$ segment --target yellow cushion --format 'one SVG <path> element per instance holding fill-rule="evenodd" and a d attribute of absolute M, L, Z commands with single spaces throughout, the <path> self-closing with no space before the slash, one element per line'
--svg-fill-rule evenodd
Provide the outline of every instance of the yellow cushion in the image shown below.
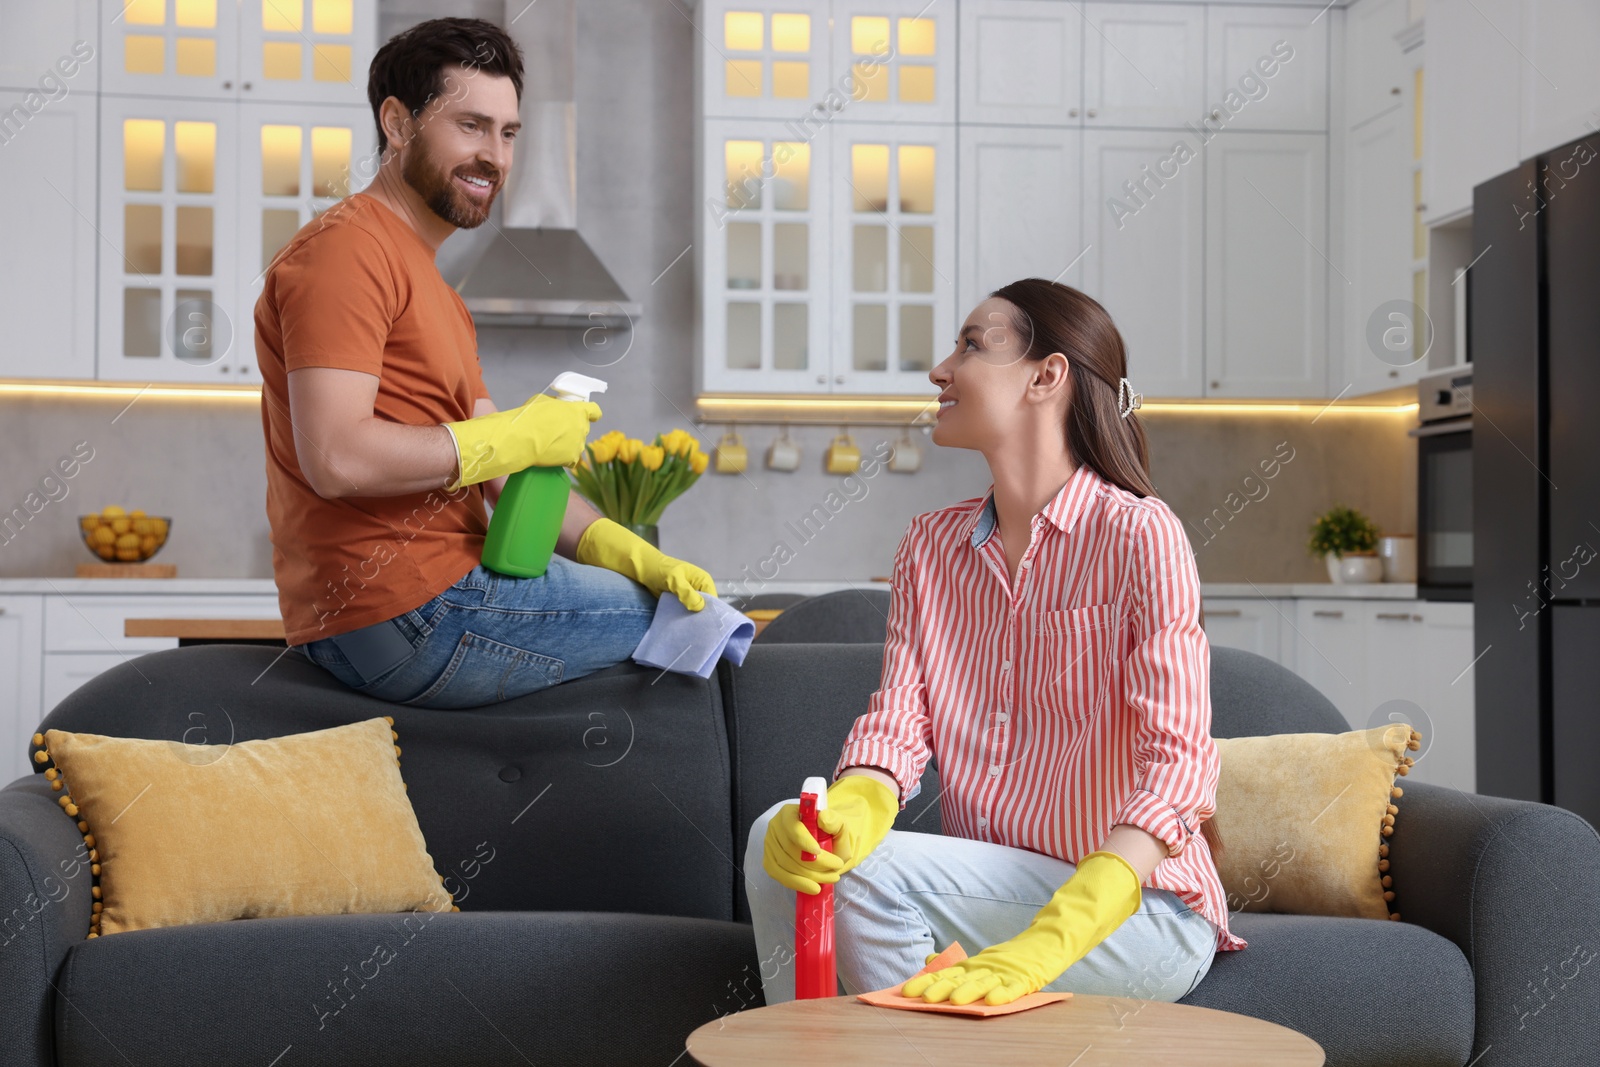
<path fill-rule="evenodd" d="M 1402 789 L 1394 784 L 1395 774 L 1406 775 L 1413 761 L 1405 752 L 1419 748 L 1420 735 L 1404 723 L 1339 734 L 1303 733 L 1215 740 L 1221 757 L 1215 820 L 1224 847 L 1213 855 L 1231 910 L 1399 920 L 1389 869 L 1387 837 L 1392 833 Z"/>
<path fill-rule="evenodd" d="M 50 730 L 34 738 L 60 803 L 84 834 L 94 875 L 95 916 L 88 936 L 155 927 L 277 916 L 455 910 L 431 859 L 402 781 L 391 717 L 381 717 L 334 728 L 225 745 L 201 745 Z"/>

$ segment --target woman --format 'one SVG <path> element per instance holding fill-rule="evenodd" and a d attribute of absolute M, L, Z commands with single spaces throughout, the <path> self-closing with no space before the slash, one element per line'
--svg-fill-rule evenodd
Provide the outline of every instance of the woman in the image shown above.
<path fill-rule="evenodd" d="M 818 826 L 835 837 L 832 851 L 820 851 L 791 801 L 772 806 L 752 827 L 744 867 L 767 1003 L 793 999 L 794 894 L 834 882 L 838 976 L 847 994 L 894 986 L 930 1002 L 1003 1004 L 1042 988 L 1176 1002 L 1203 979 L 1216 952 L 1246 947 L 1228 928 L 1225 898 L 1212 857 L 1219 756 L 1210 735 L 1209 660 L 1193 554 L 1180 522 L 1154 492 L 1121 337 L 1101 304 L 1069 286 L 1028 278 L 997 290 L 968 316 L 953 353 L 929 373 L 940 392 L 934 443 L 982 451 L 994 479 L 990 493 L 915 518 L 897 549 L 881 686 L 847 736 Z M 943 836 L 889 829 L 932 757 L 938 762 Z M 910 978 L 953 940 L 971 954 L 963 964 Z"/>

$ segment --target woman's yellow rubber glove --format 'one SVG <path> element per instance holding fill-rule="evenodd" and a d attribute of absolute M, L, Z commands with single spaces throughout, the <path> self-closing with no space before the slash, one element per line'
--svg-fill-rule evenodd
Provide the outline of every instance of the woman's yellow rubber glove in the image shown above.
<path fill-rule="evenodd" d="M 519 407 L 444 424 L 451 434 L 457 450 L 457 476 L 446 488 L 446 493 L 532 467 L 565 467 L 575 463 L 582 454 L 590 424 L 601 417 L 601 408 L 593 402 L 574 402 L 540 394 Z"/>
<path fill-rule="evenodd" d="M 610 519 L 601 518 L 590 524 L 579 539 L 575 555 L 578 562 L 611 570 L 624 575 L 645 586 L 657 597 L 670 590 L 690 612 L 702 610 L 706 604 L 701 592 L 717 595 L 714 581 L 706 571 L 688 562 L 665 555 L 643 538 Z"/>
<path fill-rule="evenodd" d="M 800 819 L 798 803 L 785 804 L 769 822 L 764 845 L 763 866 L 767 873 L 785 887 L 812 895 L 820 892 L 820 883 L 833 883 L 863 860 L 885 837 L 899 810 L 898 791 L 865 774 L 846 774 L 828 787 L 826 807 L 817 813 L 818 830 L 833 835 L 833 851 L 822 850 Z M 817 855 L 817 860 L 804 861 L 799 857 L 802 850 Z"/>
<path fill-rule="evenodd" d="M 1120 854 L 1100 849 L 1083 857 L 1072 877 L 1051 897 L 1025 930 L 1012 938 L 989 947 L 956 965 L 907 980 L 900 989 L 903 996 L 920 997 L 930 1003 L 969 1004 L 981 998 L 989 1005 L 1004 1005 L 1047 986 L 1121 925 L 1138 907 L 1141 900 L 1140 878 Z"/>

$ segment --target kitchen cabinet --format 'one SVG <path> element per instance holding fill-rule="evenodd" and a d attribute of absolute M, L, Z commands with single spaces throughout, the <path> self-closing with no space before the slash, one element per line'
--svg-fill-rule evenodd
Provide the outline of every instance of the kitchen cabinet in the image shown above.
<path fill-rule="evenodd" d="M 1082 125 L 1082 67 L 1083 24 L 1089 16 L 1075 5 L 1066 5 L 1050 0 L 989 0 L 961 4 L 959 53 L 960 57 L 959 118 L 960 123 L 1077 126 Z"/>
<path fill-rule="evenodd" d="M 1292 614 L 1294 601 L 1290 599 L 1273 599 L 1257 597 L 1205 598 L 1203 602 L 1206 635 L 1210 646 L 1244 649 L 1279 663 L 1283 663 L 1281 630 L 1286 629 L 1285 613 Z"/>
<path fill-rule="evenodd" d="M 1594 46 L 1600 39 L 1600 6 L 1590 0 L 1524 0 L 1515 7 L 1520 13 L 1520 33 L 1522 61 L 1511 67 L 1520 79 L 1520 100 L 1519 144 L 1517 158 L 1484 178 L 1509 168 L 1517 163 L 1600 129 L 1600 66 L 1595 63 Z"/>
<path fill-rule="evenodd" d="M 1396 37 L 1408 24 L 1410 0 L 1356 0 L 1345 9 L 1346 25 L 1345 65 L 1343 70 L 1344 120 L 1347 127 L 1355 128 L 1381 115 L 1403 107 L 1407 89 L 1412 83 L 1411 65 Z M 1428 29 L 1431 37 L 1433 24 L 1430 17 Z"/>
<path fill-rule="evenodd" d="M 1084 126 L 1179 128 L 1203 119 L 1206 94 L 1206 8 L 1197 4 L 1104 2 L 1083 4 L 1083 18 L 1089 28 L 1084 39 Z"/>
<path fill-rule="evenodd" d="M 1355 730 L 1363 727 L 1370 710 L 1367 706 L 1367 678 L 1366 607 L 1363 601 L 1337 598 L 1301 598 L 1294 603 L 1293 639 L 1284 651 L 1286 664 L 1330 700 Z"/>
<path fill-rule="evenodd" d="M 95 270 L 97 237 L 94 224 L 97 163 L 95 94 L 73 91 L 29 114 L 21 103 L 0 124 L 0 190 L 0 232 L 14 261 L 0 290 L 0 322 L 5 323 L 6 337 L 0 344 L 0 378 L 92 379 L 95 372 Z M 0 102 L 18 95 L 15 90 L 0 90 Z"/>
<path fill-rule="evenodd" d="M 1203 326 L 1206 207 L 1204 165 L 1195 155 L 1182 162 L 1173 152 L 1176 135 L 1161 130 L 1084 130 L 1083 246 L 1088 247 L 1078 266 L 1082 279 L 1077 284 L 1109 310 L 1125 342 L 1131 386 L 1150 397 L 1199 397 L 1205 395 L 1206 352 Z"/>
<path fill-rule="evenodd" d="M 1242 5 L 1207 5 L 1207 99 L 1212 121 L 1234 130 L 1327 131 L 1329 18 L 1307 18 L 1304 6 Z M 1275 60 L 1279 63 L 1271 77 L 1264 76 Z"/>
<path fill-rule="evenodd" d="M 1399 301 L 1412 301 L 1416 212 L 1413 205 L 1413 112 L 1408 106 L 1386 112 L 1346 134 L 1343 272 L 1350 284 L 1346 287 L 1336 275 L 1332 285 L 1343 290 L 1343 311 L 1345 316 L 1343 378 L 1333 384 L 1335 393 L 1348 382 L 1354 395 L 1413 383 L 1429 369 L 1421 339 L 1426 336 L 1425 321 L 1414 321 L 1409 309 L 1390 306 Z"/>
<path fill-rule="evenodd" d="M 962 124 L 957 133 L 960 160 L 957 211 L 959 256 L 957 314 L 965 315 L 995 289 L 1022 278 L 1040 277 L 1079 287 L 1083 285 L 1081 213 L 1083 200 L 1081 180 L 1082 131 L 1064 128 Z"/>
<path fill-rule="evenodd" d="M 101 65 L 97 58 L 99 35 L 98 0 L 52 0 L 48 2 L 0 2 L 0 90 L 37 91 L 51 103 L 59 102 L 62 85 L 68 93 L 93 94 L 98 88 Z M 0 92 L 0 98 L 12 97 L 12 93 Z M 24 100 L 20 101 L 32 111 L 33 105 Z"/>
<path fill-rule="evenodd" d="M 305 222 L 347 193 L 363 187 L 374 171 L 375 134 L 366 108 L 104 95 L 101 102 L 101 152 L 100 229 L 110 253 L 100 259 L 98 376 L 110 380 L 257 383 L 252 314 L 269 260 Z"/>
<path fill-rule="evenodd" d="M 0 785 L 28 773 L 28 744 L 40 718 L 42 609 L 41 596 L 0 596 Z"/>
<path fill-rule="evenodd" d="M 832 0 L 831 87 L 854 85 L 851 103 L 836 114 L 839 122 L 950 123 L 956 121 L 956 34 L 957 16 L 955 0 Z"/>
<path fill-rule="evenodd" d="M 211 0 L 102 0 L 103 45 L 107 53 L 102 87 L 105 92 L 225 101 L 242 99 L 358 105 L 364 103 L 367 74 L 376 46 L 376 0 L 244 0 L 236 4 Z"/>
<path fill-rule="evenodd" d="M 705 116 L 790 119 L 801 125 L 827 122 L 841 108 L 851 106 L 848 89 L 830 83 L 829 0 L 709 0 L 701 5 L 700 72 L 701 111 Z M 822 111 L 810 110 L 819 103 Z"/>
<path fill-rule="evenodd" d="M 1229 129 L 1217 134 L 1204 151 L 1206 191 L 1206 395 L 1225 397 L 1303 397 L 1324 395 L 1327 335 L 1327 137 L 1323 134 L 1246 132 Z"/>
<path fill-rule="evenodd" d="M 930 389 L 927 373 L 954 348 L 960 321 L 955 305 L 955 176 L 956 134 L 954 125 L 840 124 L 833 131 L 832 247 L 837 268 L 832 277 L 832 388 L 837 392 L 864 394 L 926 394 Z"/>
<path fill-rule="evenodd" d="M 1520 0 L 1474 0 L 1470 4 L 1442 3 L 1429 5 L 1426 18 L 1427 84 L 1423 110 L 1423 223 L 1432 225 L 1471 213 L 1474 187 L 1514 167 L 1528 154 L 1519 148 L 1519 72 L 1527 62 L 1517 46 Z"/>
<path fill-rule="evenodd" d="M 702 389 L 719 392 L 828 392 L 832 376 L 829 309 L 834 258 L 831 254 L 832 127 L 823 128 L 810 140 L 797 139 L 787 124 L 771 120 L 708 120 L 702 124 L 701 186 L 709 192 L 699 218 Z"/>

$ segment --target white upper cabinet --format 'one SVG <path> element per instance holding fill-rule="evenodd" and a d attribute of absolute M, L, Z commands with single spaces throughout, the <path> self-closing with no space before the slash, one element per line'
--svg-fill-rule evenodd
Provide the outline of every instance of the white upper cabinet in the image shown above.
<path fill-rule="evenodd" d="M 1205 266 L 1205 166 L 1189 139 L 1167 132 L 1136 130 L 1085 130 L 1084 135 L 1084 254 L 1078 267 L 1082 280 L 1071 282 L 1107 308 L 1124 339 L 1131 388 L 1152 397 L 1201 397 L 1204 393 L 1203 273 Z M 1174 152 L 1180 142 L 1187 152 Z"/>
<path fill-rule="evenodd" d="M 950 123 L 956 120 L 956 54 L 957 6 L 955 0 L 833 0 L 831 59 L 833 86 L 849 85 L 854 98 L 836 117 L 843 122 L 872 121 Z"/>
<path fill-rule="evenodd" d="M 957 132 L 960 152 L 958 315 L 963 318 L 991 291 L 1020 278 L 1041 277 L 1081 286 L 1083 242 L 1081 235 L 1081 130 L 962 124 Z"/>
<path fill-rule="evenodd" d="M 1141 127 L 1180 127 L 1187 123 L 1199 123 L 1205 113 L 1206 67 L 1205 45 L 1206 33 L 1205 8 L 1200 5 L 1160 3 L 1101 3 L 1083 4 L 1083 16 L 1089 26 L 1084 34 L 1084 120 L 1086 126 Z"/>
<path fill-rule="evenodd" d="M 1419 324 L 1412 322 L 1413 314 L 1398 302 L 1413 300 L 1414 219 L 1413 198 L 1413 114 L 1408 106 L 1387 112 L 1351 131 L 1346 138 L 1344 258 L 1343 277 L 1334 274 L 1331 285 L 1342 294 L 1345 319 L 1343 376 L 1329 383 L 1335 395 L 1348 384 L 1352 396 L 1413 383 L 1427 369 L 1425 353 L 1416 343 Z"/>
<path fill-rule="evenodd" d="M 830 83 L 828 0 L 760 0 L 749 4 L 730 0 L 713 0 L 702 5 L 701 74 L 702 113 L 712 117 L 769 117 L 824 122 L 851 105 L 850 86 Z"/>
<path fill-rule="evenodd" d="M 953 347 L 960 320 L 955 304 L 956 133 L 953 126 L 839 124 L 833 131 L 832 254 L 834 263 L 832 313 L 833 391 L 864 394 L 926 393 L 932 388 L 926 375 Z"/>
<path fill-rule="evenodd" d="M 210 98 L 359 104 L 365 101 L 366 77 L 376 46 L 376 0 L 102 0 L 103 46 L 106 52 L 102 89 L 115 93 Z"/>
<path fill-rule="evenodd" d="M 772 120 L 707 120 L 702 127 L 701 185 L 706 194 L 699 206 L 701 389 L 714 392 L 826 392 L 830 387 L 830 221 L 832 129 L 824 128 L 808 141 L 799 140 L 787 124 Z"/>
<path fill-rule="evenodd" d="M 1520 160 L 1518 136 L 1519 71 L 1526 63 L 1516 44 L 1519 0 L 1473 0 L 1472 4 L 1438 3 L 1429 6 L 1425 22 L 1427 52 L 1423 106 L 1423 221 L 1429 225 L 1471 212 L 1474 186 L 1515 167 Z"/>
<path fill-rule="evenodd" d="M 99 85 L 101 63 L 98 56 L 100 31 L 97 22 L 98 0 L 34 0 L 0 4 L 0 90 L 14 89 L 39 93 L 39 101 L 12 100 L 16 94 L 6 93 L 8 111 L 15 101 L 36 112 L 43 101 L 57 99 L 69 92 L 94 93 Z"/>
<path fill-rule="evenodd" d="M 239 180 L 232 208 L 237 217 L 239 266 L 237 314 L 233 321 L 235 382 L 259 382 L 254 339 L 254 308 L 272 260 L 300 228 L 348 194 L 364 189 L 377 169 L 376 133 L 370 108 L 363 106 L 315 106 L 249 101 L 239 105 Z"/>
<path fill-rule="evenodd" d="M 248 312 L 237 301 L 237 105 L 212 101 L 105 97 L 101 102 L 100 230 L 105 246 L 101 256 L 99 376 L 115 380 L 232 382 L 238 377 L 233 372 L 240 326 Z"/>
<path fill-rule="evenodd" d="M 85 379 L 94 378 L 96 214 L 96 95 L 74 92 L 45 104 L 23 122 L 14 118 L 0 135 L 0 245 L 10 259 L 0 291 L 0 321 L 6 325 L 0 340 L 0 378 Z M 14 90 L 0 90 L 0 101 L 17 95 Z"/>
<path fill-rule="evenodd" d="M 961 10 L 960 43 L 961 67 L 959 117 L 962 123 L 1076 126 L 1082 123 L 1082 41 L 1084 17 L 1077 6 L 1052 0 L 989 0 L 983 3 L 964 2 Z"/>
<path fill-rule="evenodd" d="M 1207 10 L 1207 116 L 1216 129 L 1241 130 L 1323 131 L 1327 129 L 1328 18 L 1312 8 L 1262 5 L 1208 5 Z"/>
<path fill-rule="evenodd" d="M 1327 317 L 1326 139 L 1325 135 L 1225 131 L 1213 139 L 1206 149 L 1206 375 L 1208 396 L 1235 397 L 1325 396 Z"/>
<path fill-rule="evenodd" d="M 1515 6 L 1521 11 L 1522 61 L 1514 66 L 1520 77 L 1520 134 L 1519 159 L 1525 159 L 1593 133 L 1600 127 L 1600 62 L 1596 61 L 1596 46 L 1600 44 L 1600 5 L 1593 0 L 1525 0 Z"/>
<path fill-rule="evenodd" d="M 1345 126 L 1353 128 L 1379 115 L 1400 107 L 1413 78 L 1412 67 L 1395 36 L 1407 25 L 1409 0 L 1355 0 L 1346 10 L 1346 61 L 1344 71 Z M 1429 35 L 1433 32 L 1430 18 Z"/>

